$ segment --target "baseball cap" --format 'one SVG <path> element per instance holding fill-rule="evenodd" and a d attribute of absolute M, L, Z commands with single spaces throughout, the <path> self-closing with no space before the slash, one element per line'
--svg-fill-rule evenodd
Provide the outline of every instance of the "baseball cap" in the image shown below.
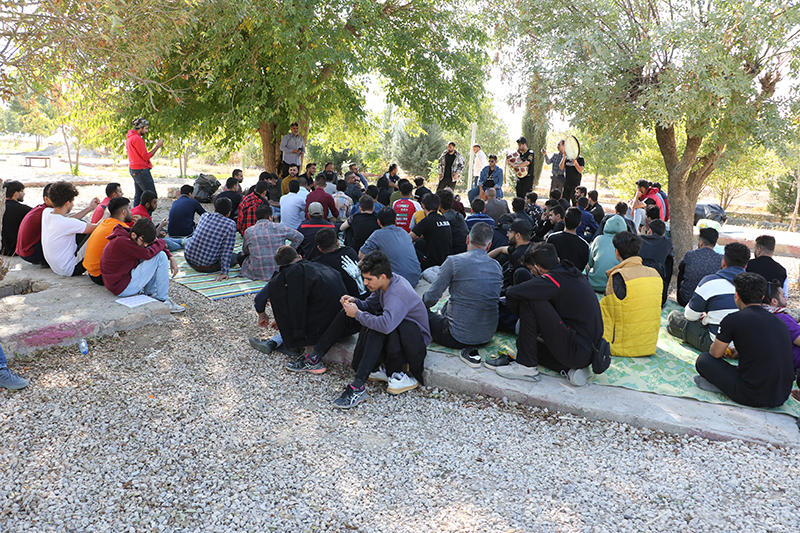
<path fill-rule="evenodd" d="M 312 202 L 308 208 L 308 212 L 309 216 L 322 216 L 324 212 L 323 205 L 319 202 Z"/>
<path fill-rule="evenodd" d="M 510 226 L 510 231 L 524 235 L 530 236 L 532 232 L 532 227 L 531 223 L 527 220 L 521 218 L 517 218 Z"/>

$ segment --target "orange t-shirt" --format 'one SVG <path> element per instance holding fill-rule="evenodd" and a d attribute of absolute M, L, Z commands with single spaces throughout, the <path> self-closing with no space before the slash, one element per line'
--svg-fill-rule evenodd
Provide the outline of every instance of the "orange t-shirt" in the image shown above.
<path fill-rule="evenodd" d="M 100 265 L 101 258 L 104 250 L 109 241 L 107 238 L 111 233 L 116 225 L 124 223 L 114 218 L 108 218 L 101 221 L 92 233 L 86 243 L 86 249 L 83 264 L 90 275 L 96 277 L 101 276 Z"/>

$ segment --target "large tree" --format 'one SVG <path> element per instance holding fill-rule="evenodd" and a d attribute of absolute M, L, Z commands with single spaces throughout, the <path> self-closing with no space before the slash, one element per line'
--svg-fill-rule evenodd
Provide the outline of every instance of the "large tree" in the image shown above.
<path fill-rule="evenodd" d="M 337 0 L 322 2 L 285 2 L 281 0 L 220 0 L 196 5 L 196 29 L 179 40 L 171 53 L 156 65 L 154 78 L 170 88 L 170 92 L 157 92 L 147 87 L 135 89 L 128 115 L 145 114 L 153 116 L 152 132 L 162 125 L 176 135 L 200 127 L 221 144 L 230 147 L 241 145 L 246 136 L 259 132 L 265 170 L 275 171 L 280 160 L 279 142 L 291 122 L 299 121 L 301 132 L 307 135 L 312 122 L 324 122 L 332 116 L 344 117 L 350 128 L 367 127 L 365 107 L 368 75 L 376 75 L 389 103 L 414 113 L 421 121 L 434 121 L 446 127 L 461 125 L 477 109 L 483 90 L 486 37 L 482 30 L 452 0 L 390 0 L 382 3 L 369 0 Z M 456 83 L 467 78 L 472 83 Z"/>
<path fill-rule="evenodd" d="M 671 231 L 679 255 L 692 248 L 693 208 L 706 180 L 714 170 L 727 147 L 749 142 L 765 142 L 783 126 L 776 89 L 781 79 L 790 79 L 797 69 L 800 17 L 797 3 L 790 0 L 755 1 L 749 0 L 580 0 L 565 3 L 560 0 L 523 0 L 506 5 L 516 15 L 503 17 L 518 37 L 518 53 L 523 56 L 514 67 L 527 68 L 532 92 L 548 97 L 555 109 L 573 117 L 574 126 L 617 139 L 630 138 L 641 126 L 654 131 L 669 181 L 671 208 Z M 685 140 L 681 143 L 677 129 L 682 128 Z"/>

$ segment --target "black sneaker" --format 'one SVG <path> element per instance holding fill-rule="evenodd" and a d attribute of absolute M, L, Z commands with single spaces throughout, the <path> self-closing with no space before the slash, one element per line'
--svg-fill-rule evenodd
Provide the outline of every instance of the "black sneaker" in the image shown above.
<path fill-rule="evenodd" d="M 304 354 L 302 352 L 300 348 L 294 348 L 294 349 L 286 347 L 285 343 L 277 346 L 274 350 L 287 356 L 297 358 Z"/>
<path fill-rule="evenodd" d="M 326 369 L 321 360 L 315 363 L 311 361 L 310 356 L 303 356 L 296 360 L 286 364 L 286 368 L 291 371 L 302 372 L 306 372 L 316 374 L 320 374 L 325 373 Z"/>
<path fill-rule="evenodd" d="M 481 357 L 477 348 L 465 348 L 461 350 L 459 359 L 472 368 L 479 368 L 481 365 L 482 357 Z"/>
<path fill-rule="evenodd" d="M 348 384 L 340 397 L 333 402 L 333 407 L 341 409 L 349 409 L 354 407 L 368 398 L 368 394 L 365 387 L 360 390 L 356 390 L 353 386 Z"/>
<path fill-rule="evenodd" d="M 483 365 L 487 368 L 497 371 L 498 367 L 508 366 L 513 360 L 508 353 L 501 351 L 496 357 L 492 358 L 488 358 L 483 361 Z"/>
<path fill-rule="evenodd" d="M 277 343 L 270 339 L 266 340 L 262 340 L 255 337 L 249 337 L 249 344 L 255 349 L 265 354 L 269 354 L 277 348 Z"/>

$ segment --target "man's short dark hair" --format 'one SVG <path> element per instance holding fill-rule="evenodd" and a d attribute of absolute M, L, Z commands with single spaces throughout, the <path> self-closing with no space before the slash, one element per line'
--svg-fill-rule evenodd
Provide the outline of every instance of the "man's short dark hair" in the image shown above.
<path fill-rule="evenodd" d="M 378 220 L 381 226 L 385 227 L 396 223 L 396 212 L 390 207 L 382 207 L 378 212 Z"/>
<path fill-rule="evenodd" d="M 344 176 L 345 179 L 349 178 L 350 176 L 357 177 L 354 171 L 349 171 L 345 173 Z"/>
<path fill-rule="evenodd" d="M 588 197 L 582 196 L 576 200 L 577 205 L 585 209 L 588 207 L 589 200 Z"/>
<path fill-rule="evenodd" d="M 313 166 L 314 167 L 318 166 L 317 165 L 316 163 L 312 162 L 311 162 L 306 165 L 305 169 L 307 172 L 309 168 Z"/>
<path fill-rule="evenodd" d="M 575 188 L 576 193 L 582 196 L 586 196 L 587 192 L 587 188 L 583 186 L 579 186 Z"/>
<path fill-rule="evenodd" d="M 440 199 L 440 206 L 442 210 L 447 211 L 451 210 L 453 205 L 454 199 L 454 192 L 444 189 L 436 193 Z"/>
<path fill-rule="evenodd" d="M 526 266 L 531 266 L 536 265 L 546 270 L 552 270 L 559 262 L 558 254 L 555 246 L 549 243 L 539 243 L 530 246 L 523 256 L 522 261 Z"/>
<path fill-rule="evenodd" d="M 469 233 L 469 239 L 470 245 L 482 248 L 486 248 L 492 241 L 494 232 L 493 228 L 486 223 L 482 222 L 477 222 L 472 228 Z"/>
<path fill-rule="evenodd" d="M 78 191 L 72 183 L 65 181 L 59 181 L 52 184 L 52 185 L 49 191 L 49 197 L 55 207 L 58 208 L 63 206 L 68 202 L 73 200 L 78 195 Z"/>
<path fill-rule="evenodd" d="M 433 212 L 438 211 L 441 204 L 441 201 L 439 196 L 433 193 L 426 193 L 422 200 L 422 204 L 425 210 Z"/>
<path fill-rule="evenodd" d="M 265 181 L 258 181 L 254 189 L 254 191 L 258 194 L 263 194 L 268 191 L 269 187 L 269 184 Z"/>
<path fill-rule="evenodd" d="M 549 199 L 545 201 L 544 206 L 549 209 L 548 210 L 557 205 L 560 205 L 558 201 L 553 199 Z"/>
<path fill-rule="evenodd" d="M 526 144 L 527 146 L 527 139 L 524 137 L 519 137 L 516 142 L 519 144 Z"/>
<path fill-rule="evenodd" d="M 719 234 L 717 230 L 709 227 L 710 228 L 703 228 L 699 230 L 699 237 L 702 242 L 707 246 L 715 246 L 718 240 Z"/>
<path fill-rule="evenodd" d="M 563 206 L 559 204 L 552 207 L 550 210 L 551 213 L 558 215 L 564 220 L 566 216 L 566 212 Z"/>
<path fill-rule="evenodd" d="M 615 248 L 619 253 L 620 257 L 624 260 L 637 255 L 641 249 L 642 241 L 641 237 L 639 235 L 626 231 L 616 233 L 612 241 Z"/>
<path fill-rule="evenodd" d="M 149 204 L 155 199 L 157 199 L 157 194 L 155 191 L 147 190 L 141 194 L 140 200 L 141 204 Z"/>
<path fill-rule="evenodd" d="M 592 190 L 587 193 L 588 198 L 589 198 L 594 202 L 596 203 L 598 200 L 598 191 L 596 190 Z"/>
<path fill-rule="evenodd" d="M 487 158 L 487 160 L 495 160 L 493 161 L 497 162 L 498 157 L 494 154 L 490 154 Z"/>
<path fill-rule="evenodd" d="M 384 253 L 379 250 L 376 250 L 369 253 L 360 260 L 358 264 L 359 268 L 362 273 L 377 277 L 384 275 L 388 278 L 393 277 L 390 260 Z"/>
<path fill-rule="evenodd" d="M 315 177 L 314 182 L 315 186 L 320 187 L 318 188 L 323 188 L 326 186 L 327 182 L 326 178 L 324 174 L 320 174 Z"/>
<path fill-rule="evenodd" d="M 755 245 L 769 252 L 774 252 L 776 244 L 775 237 L 770 235 L 762 235 L 757 237 L 755 241 Z"/>
<path fill-rule="evenodd" d="M 272 207 L 268 204 L 263 204 L 256 208 L 255 214 L 257 220 L 263 220 L 265 219 L 269 220 L 273 212 Z"/>
<path fill-rule="evenodd" d="M 301 187 L 306 187 L 309 183 L 309 182 L 306 176 L 301 176 L 296 180 Z"/>
<path fill-rule="evenodd" d="M 296 250 L 291 246 L 287 245 L 283 245 L 278 248 L 275 253 L 275 261 L 278 266 L 283 266 L 291 264 L 294 260 L 298 258 L 299 256 Z"/>
<path fill-rule="evenodd" d="M 414 178 L 414 183 L 416 187 L 421 187 L 424 183 L 424 178 L 420 176 L 418 176 Z"/>
<path fill-rule="evenodd" d="M 485 209 L 485 203 L 482 199 L 478 198 L 477 198 L 472 201 L 471 206 L 471 210 L 475 213 L 480 213 L 484 211 Z"/>
<path fill-rule="evenodd" d="M 151 220 L 147 218 L 142 218 L 135 222 L 131 229 L 131 233 L 135 233 L 138 237 L 142 237 L 143 241 L 148 244 L 154 242 L 156 238 L 156 230 L 155 226 Z"/>
<path fill-rule="evenodd" d="M 366 194 L 359 196 L 359 205 L 360 211 L 373 211 L 375 203 L 374 199 L 370 196 Z"/>
<path fill-rule="evenodd" d="M 773 280 L 767 282 L 767 286 L 764 298 L 763 303 L 770 304 L 772 299 L 775 299 L 779 298 L 780 292 L 782 285 L 779 280 Z"/>
<path fill-rule="evenodd" d="M 289 182 L 288 189 L 290 193 L 298 193 L 300 188 L 300 186 L 299 179 L 294 179 Z"/>
<path fill-rule="evenodd" d="M 628 206 L 626 202 L 620 201 L 615 206 L 615 212 L 620 215 L 624 215 L 627 214 L 628 210 Z"/>
<path fill-rule="evenodd" d="M 767 291 L 767 281 L 762 275 L 749 272 L 744 272 L 736 275 L 733 279 L 733 282 L 736 292 L 743 303 L 747 305 L 762 302 Z"/>
<path fill-rule="evenodd" d="M 350 163 L 348 167 L 352 172 L 353 167 L 357 167 L 359 165 L 356 163 Z"/>
<path fill-rule="evenodd" d="M 734 242 L 726 245 L 724 249 L 724 255 L 723 257 L 728 267 L 746 267 L 747 264 L 750 258 L 750 251 L 748 247 L 742 243 Z"/>
<path fill-rule="evenodd" d="M 664 236 L 666 232 L 666 226 L 665 222 L 659 219 L 649 221 L 649 228 L 652 230 L 653 234 L 660 236 Z"/>
<path fill-rule="evenodd" d="M 288 169 L 290 169 L 294 167 L 299 169 L 299 165 L 294 163 L 292 163 L 288 165 Z"/>
<path fill-rule="evenodd" d="M 299 124 L 297 122 L 293 122 L 290 124 L 290 128 L 293 127 L 298 126 L 299 128 Z"/>
<path fill-rule="evenodd" d="M 236 168 L 232 170 L 231 177 L 235 178 L 236 175 L 243 172 L 242 169 Z M 259 179 L 261 179 L 260 177 Z M 237 181 L 238 183 L 238 180 Z"/>
<path fill-rule="evenodd" d="M 650 220 L 660 220 L 660 209 L 658 205 L 652 204 L 654 205 L 647 205 L 645 209 L 646 218 Z"/>
<path fill-rule="evenodd" d="M 537 202 L 538 200 L 538 194 L 535 192 L 530 192 L 526 194 L 526 197 L 528 201 L 533 204 Z"/>
<path fill-rule="evenodd" d="M 125 209 L 130 205 L 130 200 L 124 197 L 113 197 L 108 203 L 107 208 L 110 215 L 115 218 Z"/>
<path fill-rule="evenodd" d="M 189 184 L 186 184 L 180 187 L 180 194 L 182 195 L 186 195 L 193 194 L 194 190 L 193 186 Z"/>
<path fill-rule="evenodd" d="M 562 192 L 558 189 L 552 189 L 549 194 L 549 198 L 556 200 L 560 200 L 562 196 Z"/>
<path fill-rule="evenodd" d="M 347 182 L 343 180 L 339 180 L 336 185 L 336 188 L 338 192 L 344 192 L 346 191 L 348 187 L 348 183 Z"/>
<path fill-rule="evenodd" d="M 566 212 L 564 219 L 566 229 L 573 230 L 577 228 L 580 224 L 582 220 L 582 214 L 579 208 L 575 207 L 570 207 Z M 563 210 L 563 206 L 558 206 L 561 207 Z"/>
<path fill-rule="evenodd" d="M 368 195 L 374 199 L 372 200 L 376 199 L 380 192 L 380 189 L 375 185 L 369 185 L 365 190 L 365 194 Z"/>
<path fill-rule="evenodd" d="M 525 202 L 526 201 L 522 198 L 517 197 L 513 198 L 511 203 L 512 209 L 512 211 L 516 213 L 520 212 L 524 212 Z"/>
<path fill-rule="evenodd" d="M 52 183 L 47 183 L 43 189 L 43 199 L 49 198 L 49 191 L 52 185 Z"/>
<path fill-rule="evenodd" d="M 229 190 L 235 191 L 237 187 L 238 183 L 237 179 L 233 177 L 231 177 L 226 180 L 226 188 Z"/>
<path fill-rule="evenodd" d="M 652 185 L 652 187 L 658 189 L 656 190 L 661 191 L 662 187 L 661 183 L 659 182 L 653 182 Z"/>
<path fill-rule="evenodd" d="M 403 196 L 408 196 L 413 190 L 413 186 L 410 182 L 406 180 L 405 182 L 401 183 L 400 182 L 399 189 L 400 191 Z"/>
<path fill-rule="evenodd" d="M 649 180 L 644 179 L 640 179 L 636 181 L 636 184 L 637 188 L 650 188 L 652 184 Z"/>
<path fill-rule="evenodd" d="M 15 180 L 5 182 L 6 192 L 6 198 L 9 199 L 13 197 L 15 193 L 25 190 L 25 186 L 22 182 Z"/>
<path fill-rule="evenodd" d="M 397 168 L 397 164 L 396 163 L 391 163 L 388 169 L 388 172 L 390 172 L 396 169 Z"/>
<path fill-rule="evenodd" d="M 232 208 L 232 203 L 230 199 L 226 197 L 217 197 L 214 204 L 215 212 L 227 217 L 230 213 Z"/>
<path fill-rule="evenodd" d="M 390 181 L 387 177 L 383 176 L 382 176 L 378 179 L 377 183 L 377 187 L 380 189 L 386 189 L 390 187 Z"/>
<path fill-rule="evenodd" d="M 334 228 L 321 228 L 315 235 L 315 241 L 320 250 L 325 251 L 337 246 L 338 242 L 338 237 Z"/>
<path fill-rule="evenodd" d="M 116 190 L 122 186 L 118 183 L 116 182 L 112 182 L 108 184 L 107 184 L 105 188 L 105 191 L 106 197 L 110 197 L 118 191 Z"/>

